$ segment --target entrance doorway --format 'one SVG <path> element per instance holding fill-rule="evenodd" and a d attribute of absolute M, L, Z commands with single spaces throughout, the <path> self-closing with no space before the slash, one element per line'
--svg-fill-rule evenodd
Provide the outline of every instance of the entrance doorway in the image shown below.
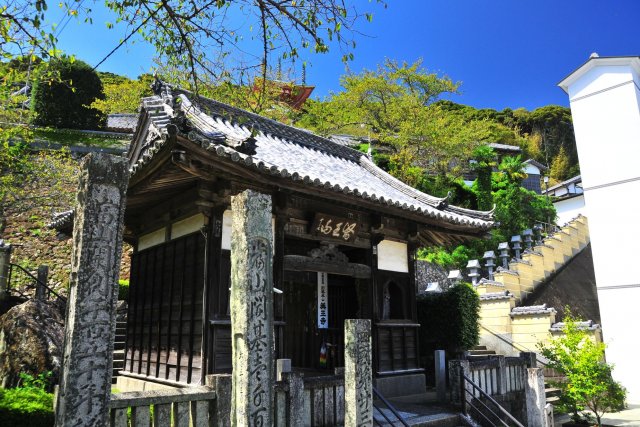
<path fill-rule="evenodd" d="M 350 318 L 356 318 L 359 308 L 355 279 L 347 276 L 328 274 L 328 325 L 326 329 L 318 328 L 317 294 L 318 288 L 318 272 L 301 272 L 285 271 L 283 300 L 286 325 L 284 335 L 285 346 L 284 357 L 292 359 L 292 367 L 333 373 L 334 368 L 344 366 L 344 320 Z M 324 346 L 325 361 L 321 361 L 321 350 Z"/>

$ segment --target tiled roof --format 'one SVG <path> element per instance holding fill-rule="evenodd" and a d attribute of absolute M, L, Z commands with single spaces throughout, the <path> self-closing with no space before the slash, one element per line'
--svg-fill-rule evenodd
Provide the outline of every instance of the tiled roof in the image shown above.
<path fill-rule="evenodd" d="M 131 133 L 135 128 L 137 124 L 138 120 L 138 114 L 133 114 L 120 113 L 118 114 L 109 114 L 107 117 L 107 124 L 106 129 L 114 131 Z"/>
<path fill-rule="evenodd" d="M 537 167 L 542 171 L 548 170 L 549 168 L 545 165 L 539 162 L 534 159 L 529 159 L 524 162 L 524 163 L 533 165 Z"/>
<path fill-rule="evenodd" d="M 54 213 L 52 220 L 48 225 L 49 228 L 55 229 L 62 232 L 70 232 L 73 228 L 74 214 L 74 210 L 68 210 L 58 213 Z"/>
<path fill-rule="evenodd" d="M 581 175 L 577 175 L 553 186 L 548 188 L 548 189 L 543 191 L 543 194 L 546 194 L 547 192 L 551 192 L 564 186 L 569 186 L 567 185 L 581 183 Z"/>
<path fill-rule="evenodd" d="M 551 307 L 547 307 L 545 303 L 544 305 L 526 306 L 522 306 L 513 308 L 511 312 L 512 316 L 522 315 L 526 315 L 543 314 L 555 313 L 557 311 Z"/>
<path fill-rule="evenodd" d="M 501 282 L 484 278 L 482 278 L 478 283 L 478 285 L 491 285 L 499 287 L 504 287 L 505 285 Z"/>
<path fill-rule="evenodd" d="M 501 300 L 510 299 L 514 298 L 512 294 L 507 290 L 501 292 L 487 293 L 479 296 L 480 301 L 495 300 Z"/>
<path fill-rule="evenodd" d="M 601 326 L 591 320 L 585 321 L 576 322 L 577 328 L 581 330 L 596 330 L 601 328 Z M 566 325 L 565 322 L 557 322 L 550 327 L 550 331 L 555 332 L 561 332 Z"/>
<path fill-rule="evenodd" d="M 521 152 L 523 150 L 518 146 L 516 146 L 498 143 L 490 143 L 489 146 L 495 150 L 502 151 L 508 151 L 512 152 L 517 153 Z"/>
<path fill-rule="evenodd" d="M 453 224 L 479 229 L 490 229 L 493 225 L 493 212 L 481 212 L 448 205 L 446 198 L 437 198 L 421 192 L 403 183 L 380 169 L 364 154 L 305 130 L 285 125 L 264 117 L 204 97 L 196 97 L 192 93 L 164 85 L 162 89 L 163 94 L 143 99 L 143 112 L 147 110 L 152 125 L 151 130 L 159 134 L 154 143 L 147 142 L 138 135 L 135 140 L 144 145 L 139 148 L 131 147 L 131 172 L 134 177 L 165 143 L 168 125 L 183 115 L 192 129 L 186 136 L 192 141 L 213 154 L 260 172 L 345 194 L 412 212 Z M 253 150 L 239 150 L 232 147 L 251 140 Z"/>

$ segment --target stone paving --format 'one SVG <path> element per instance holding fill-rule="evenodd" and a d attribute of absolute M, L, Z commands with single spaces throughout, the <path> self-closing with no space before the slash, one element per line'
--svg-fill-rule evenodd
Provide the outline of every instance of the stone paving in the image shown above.
<path fill-rule="evenodd" d="M 640 427 L 640 404 L 629 404 L 627 409 L 617 413 L 605 414 L 602 421 L 603 425 L 632 427 Z M 555 417 L 555 427 L 561 427 L 563 423 L 569 421 L 569 417 L 565 415 Z"/>

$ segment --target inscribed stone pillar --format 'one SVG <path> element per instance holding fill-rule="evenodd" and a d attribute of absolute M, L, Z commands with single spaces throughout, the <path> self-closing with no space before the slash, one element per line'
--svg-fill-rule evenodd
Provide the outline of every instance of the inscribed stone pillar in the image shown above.
<path fill-rule="evenodd" d="M 373 426 L 372 364 L 371 345 L 371 321 L 367 319 L 346 319 L 345 324 L 345 426 Z"/>
<path fill-rule="evenodd" d="M 125 158 L 99 154 L 86 155 L 81 167 L 74 224 L 72 265 L 66 319 L 62 372 L 57 403 L 56 426 L 108 425 L 115 329 L 115 320 L 126 188 L 128 181 L 128 164 Z"/>
<path fill-rule="evenodd" d="M 233 372 L 232 381 L 232 426 L 271 426 L 273 422 L 273 326 L 272 231 L 272 205 L 270 196 L 251 190 L 247 190 L 232 198 L 231 273 L 231 307 Z"/>

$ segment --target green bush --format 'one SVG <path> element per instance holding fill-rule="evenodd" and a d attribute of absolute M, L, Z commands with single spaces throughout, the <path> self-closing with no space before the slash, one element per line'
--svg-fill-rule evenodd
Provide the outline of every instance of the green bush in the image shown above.
<path fill-rule="evenodd" d="M 104 99 L 104 95 L 102 83 L 97 73 L 86 63 L 66 57 L 52 59 L 48 65 L 50 74 L 37 80 L 33 90 L 32 108 L 36 115 L 34 124 L 59 128 L 82 129 L 101 129 L 104 125 L 106 118 L 100 111 L 89 106 L 97 99 Z"/>
<path fill-rule="evenodd" d="M 428 356 L 432 354 L 434 350 L 441 349 L 453 354 L 467 350 L 478 344 L 479 340 L 479 312 L 480 304 L 478 295 L 471 285 L 466 283 L 462 283 L 452 287 L 448 291 L 440 293 L 430 293 L 417 297 L 417 308 L 418 320 L 421 325 L 420 332 L 420 346 L 423 355 Z"/>
<path fill-rule="evenodd" d="M 562 390 L 559 408 L 564 412 L 571 413 L 573 421 L 577 422 L 595 417 L 598 426 L 602 426 L 602 417 L 604 413 L 618 412 L 625 408 L 626 390 L 612 378 L 611 372 L 613 367 L 604 360 L 605 344 L 594 341 L 580 324 L 581 319 L 573 316 L 569 307 L 565 307 L 566 314 L 562 334 L 547 344 L 539 344 L 542 355 L 549 360 L 548 366 L 562 373 L 564 380 L 554 384 Z M 586 415 L 583 411 L 591 411 Z"/>
<path fill-rule="evenodd" d="M 120 279 L 118 283 L 119 289 L 118 296 L 118 300 L 121 300 L 128 301 L 129 295 L 129 282 L 128 280 Z"/>
<path fill-rule="evenodd" d="M 53 395 L 40 388 L 32 387 L 21 387 L 12 389 L 4 389 L 0 388 L 0 426 L 25 427 L 53 427 L 55 421 L 53 409 Z"/>

